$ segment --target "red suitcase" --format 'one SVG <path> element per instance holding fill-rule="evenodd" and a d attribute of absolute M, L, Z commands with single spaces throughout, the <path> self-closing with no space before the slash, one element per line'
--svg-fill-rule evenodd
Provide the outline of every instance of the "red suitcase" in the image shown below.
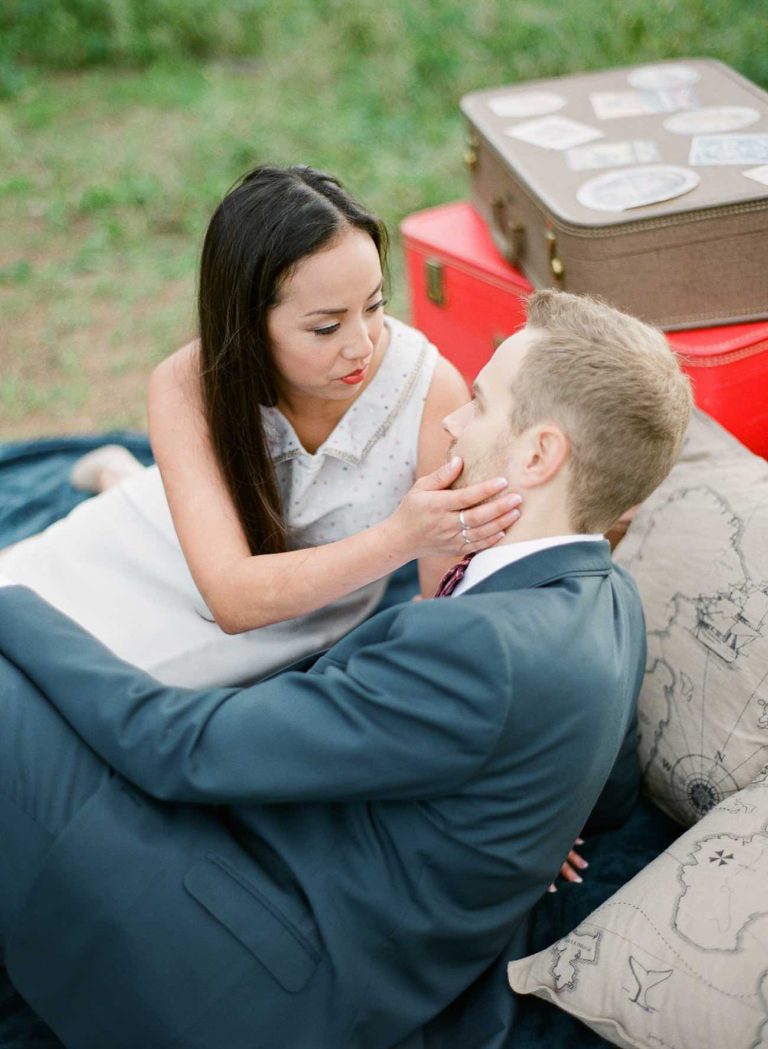
<path fill-rule="evenodd" d="M 405 249 L 414 325 L 425 333 L 471 382 L 499 343 L 525 323 L 524 299 L 533 289 L 524 276 L 500 256 L 482 219 L 469 203 L 457 202 L 413 214 L 400 225 Z M 768 321 L 670 333 L 669 340 L 692 380 L 696 402 L 754 452 L 768 458 Z"/>
<path fill-rule="evenodd" d="M 682 364 L 692 381 L 696 403 L 755 453 L 768 458 L 768 322 L 763 321 L 722 327 L 675 332 L 668 334 L 669 342 L 680 356 Z"/>
<path fill-rule="evenodd" d="M 452 361 L 470 384 L 498 344 L 525 323 L 524 298 L 534 289 L 525 277 L 503 259 L 494 245 L 485 223 L 470 204 L 457 202 L 412 214 L 403 221 L 400 228 L 404 243 L 411 304 L 412 323 L 429 337 L 446 357 Z"/>

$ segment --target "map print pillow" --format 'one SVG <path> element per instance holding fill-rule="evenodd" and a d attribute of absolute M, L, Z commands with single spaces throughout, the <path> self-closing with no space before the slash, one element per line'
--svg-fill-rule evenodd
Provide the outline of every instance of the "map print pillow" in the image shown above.
<path fill-rule="evenodd" d="M 681 456 L 667 479 L 643 505 L 615 554 L 615 560 L 631 572 L 639 587 L 645 611 L 648 636 L 648 662 L 639 704 L 639 751 L 645 789 L 659 807 L 688 827 L 727 795 L 751 782 L 768 760 L 768 462 L 750 452 L 709 417 L 698 411 L 693 417 Z"/>
<path fill-rule="evenodd" d="M 510 985 L 517 993 L 534 993 L 579 1018 L 596 1032 L 618 1046 L 647 1049 L 766 1049 L 768 1045 L 768 783 L 765 778 L 729 796 L 570 933 L 547 950 L 507 965 Z"/>

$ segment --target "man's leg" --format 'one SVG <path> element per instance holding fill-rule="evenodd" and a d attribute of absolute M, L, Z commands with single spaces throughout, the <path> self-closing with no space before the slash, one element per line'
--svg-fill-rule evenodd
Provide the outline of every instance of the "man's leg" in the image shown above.
<path fill-rule="evenodd" d="M 0 843 L 0 961 L 12 922 L 22 905 L 28 890 L 52 843 L 110 773 L 109 769 L 79 737 L 28 679 L 0 655 Z"/>

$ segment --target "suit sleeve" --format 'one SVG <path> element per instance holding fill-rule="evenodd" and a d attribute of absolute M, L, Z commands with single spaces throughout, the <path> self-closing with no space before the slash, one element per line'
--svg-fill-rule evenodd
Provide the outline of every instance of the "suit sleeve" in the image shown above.
<path fill-rule="evenodd" d="M 629 635 L 639 640 L 633 659 L 625 661 L 626 688 L 634 697 L 626 728 L 617 756 L 605 785 L 584 827 L 584 834 L 589 835 L 617 828 L 626 822 L 639 797 L 640 787 L 640 767 L 638 755 L 638 736 L 637 703 L 644 678 L 647 654 L 646 629 L 641 600 L 636 585 L 628 573 L 614 565 L 615 577 L 623 581 L 629 589 L 630 599 L 627 605 L 631 616 L 628 627 Z"/>
<path fill-rule="evenodd" d="M 506 651 L 487 624 L 477 618 L 458 624 L 456 601 L 439 610 L 410 605 L 392 619 L 386 634 L 353 653 L 342 666 L 330 655 L 308 673 L 286 673 L 249 688 L 198 691 L 168 687 L 114 656 L 106 647 L 25 587 L 0 589 L 0 652 L 20 669 L 102 759 L 149 794 L 161 799 L 206 803 L 228 803 L 429 798 L 454 790 L 488 759 L 500 735 L 510 702 Z M 458 644 L 446 644 L 445 632 L 461 638 Z"/>
<path fill-rule="evenodd" d="M 618 755 L 603 789 L 591 813 L 584 830 L 585 835 L 599 833 L 620 827 L 629 817 L 639 797 L 640 777 L 640 769 L 637 748 L 637 717 L 633 714 Z"/>

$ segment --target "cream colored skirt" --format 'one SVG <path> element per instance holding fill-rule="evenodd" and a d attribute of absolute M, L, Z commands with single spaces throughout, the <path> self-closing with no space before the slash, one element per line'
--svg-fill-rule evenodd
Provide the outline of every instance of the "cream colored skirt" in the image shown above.
<path fill-rule="evenodd" d="M 368 616 L 382 596 L 387 580 L 378 581 L 314 613 L 238 635 L 226 635 L 215 623 L 192 578 L 178 541 L 157 467 L 152 467 L 78 506 L 70 514 L 41 533 L 0 553 L 1 571 L 17 583 L 27 585 L 98 638 L 118 656 L 152 674 L 166 684 L 194 687 L 241 684 L 261 679 L 308 654 L 328 647 Z"/>

